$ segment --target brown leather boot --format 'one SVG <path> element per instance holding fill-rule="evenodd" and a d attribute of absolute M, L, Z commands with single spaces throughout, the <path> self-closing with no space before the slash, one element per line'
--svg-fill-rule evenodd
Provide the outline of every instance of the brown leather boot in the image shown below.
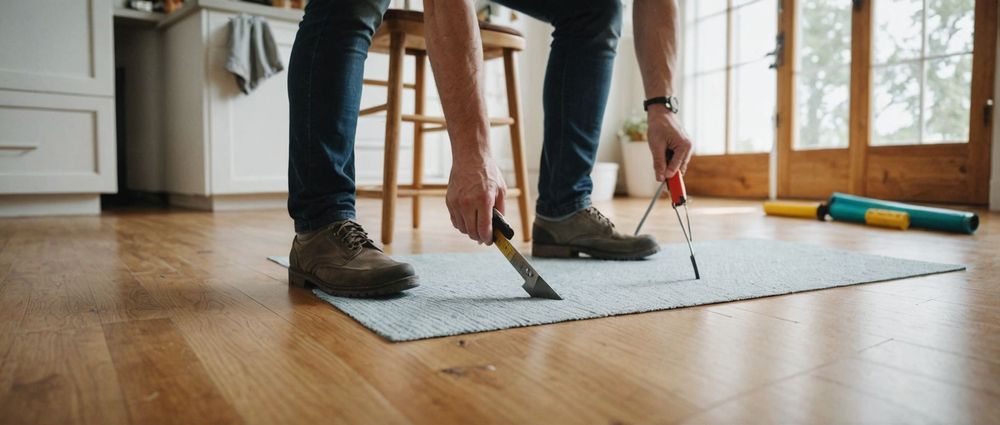
<path fill-rule="evenodd" d="M 393 294 L 419 286 L 417 277 L 411 265 L 395 261 L 385 254 L 370 240 L 360 224 L 348 220 L 333 223 L 325 229 L 306 235 L 296 235 L 290 253 L 289 284 L 305 288 L 314 286 L 331 295 L 347 297 L 375 297 Z"/>
<path fill-rule="evenodd" d="M 623 260 L 638 260 L 659 252 L 659 245 L 651 235 L 632 236 L 620 234 L 614 230 L 614 224 L 594 207 L 590 207 L 562 220 L 554 221 L 536 216 L 533 228 L 533 242 L 532 255 L 539 257 L 566 258 L 576 257 L 581 253 L 600 259 Z"/>

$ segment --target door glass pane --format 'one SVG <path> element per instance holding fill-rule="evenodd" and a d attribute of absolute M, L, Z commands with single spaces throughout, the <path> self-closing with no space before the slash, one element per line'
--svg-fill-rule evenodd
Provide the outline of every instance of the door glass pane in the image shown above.
<path fill-rule="evenodd" d="M 770 152 L 774 139 L 774 128 L 773 117 L 776 100 L 776 76 L 774 71 L 768 68 L 768 61 L 758 61 L 734 68 L 734 110 L 733 153 L 744 153 Z"/>
<path fill-rule="evenodd" d="M 873 97 L 871 106 L 874 119 L 873 126 L 872 145 L 886 145 L 911 144 L 919 142 L 920 86 L 920 62 L 908 62 L 901 64 L 884 66 L 872 69 L 872 83 Z"/>
<path fill-rule="evenodd" d="M 929 60 L 926 64 L 926 83 L 924 103 L 924 121 L 925 129 L 923 143 L 945 143 L 964 142 L 968 141 L 969 115 L 969 101 L 971 94 L 972 54 L 968 54 Z"/>
<path fill-rule="evenodd" d="M 796 114 L 795 121 L 796 131 L 794 149 L 801 149 L 847 148 L 849 139 L 848 131 L 849 125 L 849 67 L 831 67 L 797 75 L 795 87 L 796 92 Z"/>
<path fill-rule="evenodd" d="M 927 56 L 934 56 L 955 53 L 971 53 L 972 49 L 974 22 L 974 14 L 975 0 L 927 0 Z"/>
<path fill-rule="evenodd" d="M 720 71 L 694 77 L 692 82 L 695 84 L 696 98 L 693 140 L 696 154 L 725 154 L 725 127 L 726 123 L 725 114 L 726 109 L 725 82 L 725 71 Z"/>
<path fill-rule="evenodd" d="M 728 0 L 691 0 L 689 4 L 693 5 L 696 9 L 695 14 L 699 18 L 725 11 L 728 6 Z"/>
<path fill-rule="evenodd" d="M 726 65 L 727 40 L 727 32 L 726 17 L 724 14 L 711 17 L 698 22 L 695 25 L 694 55 L 696 72 L 700 72 L 723 69 Z"/>
<path fill-rule="evenodd" d="M 876 61 L 872 69 L 872 145 L 940 143 L 968 143 L 968 129 L 970 118 L 971 71 L 975 0 L 883 0 L 876 3 L 874 37 Z"/>
<path fill-rule="evenodd" d="M 873 64 L 897 63 L 904 60 L 920 58 L 922 50 L 923 6 L 923 0 L 878 0 L 873 3 L 874 9 L 874 27 L 873 31 L 874 53 Z"/>
<path fill-rule="evenodd" d="M 798 18 L 795 87 L 796 104 L 794 149 L 844 148 L 848 146 L 849 97 L 850 86 L 851 40 L 852 7 L 850 2 L 839 0 L 804 0 L 800 5 Z"/>
<path fill-rule="evenodd" d="M 758 0 L 750 4 L 734 9 L 734 39 L 735 63 L 741 64 L 765 59 L 768 52 L 772 51 L 775 46 L 775 37 L 777 30 L 777 0 Z"/>

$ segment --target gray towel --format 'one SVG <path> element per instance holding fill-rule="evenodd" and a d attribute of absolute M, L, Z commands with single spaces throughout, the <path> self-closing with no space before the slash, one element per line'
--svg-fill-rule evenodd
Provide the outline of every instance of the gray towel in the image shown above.
<path fill-rule="evenodd" d="M 243 93 L 248 94 L 266 79 L 284 69 L 277 47 L 268 24 L 264 19 L 246 14 L 240 14 L 229 21 L 230 36 L 229 41 L 229 54 L 225 67 L 229 71 L 234 74 L 238 85 Z"/>

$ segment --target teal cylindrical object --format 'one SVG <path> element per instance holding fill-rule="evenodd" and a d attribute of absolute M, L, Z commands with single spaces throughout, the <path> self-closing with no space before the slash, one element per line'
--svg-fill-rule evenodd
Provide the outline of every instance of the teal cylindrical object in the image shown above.
<path fill-rule="evenodd" d="M 865 215 L 868 209 L 868 207 L 846 202 L 831 202 L 828 208 L 829 215 L 838 221 L 854 222 L 855 223 L 865 224 Z"/>
<path fill-rule="evenodd" d="M 912 227 L 971 234 L 975 232 L 979 224 L 979 219 L 977 214 L 970 212 L 913 205 L 896 202 L 886 201 L 839 193 L 834 193 L 829 200 L 830 214 L 836 220 L 848 221 L 864 223 L 864 213 L 870 208 L 875 208 L 906 212 L 910 215 L 910 223 Z"/>

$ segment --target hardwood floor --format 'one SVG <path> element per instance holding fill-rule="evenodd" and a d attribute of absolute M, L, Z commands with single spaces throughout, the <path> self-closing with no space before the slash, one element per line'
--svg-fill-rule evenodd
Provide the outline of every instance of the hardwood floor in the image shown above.
<path fill-rule="evenodd" d="M 675 423 L 1000 423 L 1000 215 L 981 212 L 982 226 L 976 236 L 880 229 L 856 225 L 764 217 L 758 202 L 696 199 L 691 217 L 696 240 L 755 238 L 789 240 L 907 258 L 968 264 L 969 271 L 738 302 L 394 344 L 388 343 L 304 290 L 287 288 L 285 272 L 264 257 L 287 252 L 293 229 L 284 211 L 208 213 L 184 211 L 121 212 L 87 217 L 0 220 L 0 424 L 312 423 L 590 423 L 594 424 Z M 393 253 L 485 250 L 451 230 L 442 200 L 424 201 L 423 229 L 410 231 L 408 205 L 399 207 Z M 647 201 L 629 198 L 598 206 L 624 229 L 634 229 Z M 683 240 L 672 212 L 662 203 L 645 227 L 665 243 Z M 380 229 L 378 201 L 360 201 L 360 221 L 373 231 Z"/>

